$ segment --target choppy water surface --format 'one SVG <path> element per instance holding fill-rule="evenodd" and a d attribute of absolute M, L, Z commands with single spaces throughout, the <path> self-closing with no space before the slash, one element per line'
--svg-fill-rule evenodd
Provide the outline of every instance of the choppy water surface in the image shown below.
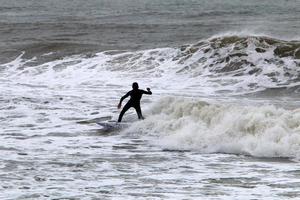
<path fill-rule="evenodd" d="M 293 1 L 174 1 L 88 1 L 84 4 L 79 1 L 23 1 L 0 1 L 0 52 L 0 124 L 1 128 L 0 137 L 0 199 L 7 199 L 271 199 L 297 199 L 300 195 L 300 109 L 299 89 L 300 83 L 300 43 L 298 38 L 299 27 L 299 1 Z M 138 121 L 133 109 L 123 117 L 130 125 L 124 129 L 108 130 L 95 123 L 117 118 L 119 112 L 116 107 L 120 97 L 128 91 L 133 81 L 138 81 L 141 88 L 151 87 L 153 95 L 143 97 L 142 103 L 145 120 Z"/>

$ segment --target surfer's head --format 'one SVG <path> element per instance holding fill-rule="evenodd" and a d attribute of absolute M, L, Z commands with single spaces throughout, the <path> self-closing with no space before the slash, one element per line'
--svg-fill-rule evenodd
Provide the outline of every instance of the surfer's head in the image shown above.
<path fill-rule="evenodd" d="M 135 82 L 132 84 L 132 88 L 135 90 L 139 88 L 138 84 L 139 83 Z"/>

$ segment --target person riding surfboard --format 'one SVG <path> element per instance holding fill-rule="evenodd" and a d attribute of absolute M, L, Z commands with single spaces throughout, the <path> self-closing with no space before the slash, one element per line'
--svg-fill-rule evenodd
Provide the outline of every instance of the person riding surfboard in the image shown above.
<path fill-rule="evenodd" d="M 129 96 L 130 96 L 130 99 L 123 108 L 119 115 L 118 122 L 121 122 L 123 116 L 128 109 L 132 107 L 135 108 L 136 111 L 139 119 L 144 119 L 144 118 L 141 111 L 140 102 L 141 99 L 143 94 L 152 95 L 150 88 L 147 88 L 147 91 L 139 89 L 139 86 L 137 82 L 132 83 L 132 87 L 133 89 L 123 96 L 123 98 L 122 96 L 118 105 L 118 109 L 120 109 L 122 105 L 122 101 Z"/>

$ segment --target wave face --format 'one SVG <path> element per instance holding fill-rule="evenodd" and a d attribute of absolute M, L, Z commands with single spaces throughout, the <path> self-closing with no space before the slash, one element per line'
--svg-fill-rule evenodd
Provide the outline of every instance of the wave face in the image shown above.
<path fill-rule="evenodd" d="M 249 37 L 228 36 L 228 37 L 213 38 L 207 42 L 201 42 L 197 44 L 189 46 L 185 49 L 183 54 L 187 55 L 179 61 L 187 65 L 180 72 L 188 71 L 195 75 L 201 75 L 205 72 L 216 78 L 220 85 L 229 87 L 235 85 L 235 90 L 248 91 L 267 88 L 278 87 L 291 86 L 299 82 L 299 77 L 300 42 L 290 42 L 264 37 L 255 36 Z M 219 80 L 222 76 L 223 81 Z"/>
<path fill-rule="evenodd" d="M 23 80 L 32 84 L 39 83 L 55 84 L 59 83 L 60 87 L 62 86 L 61 81 L 66 86 L 70 85 L 90 84 L 91 86 L 96 83 L 116 84 L 120 82 L 115 79 L 122 79 L 126 85 L 131 83 L 133 79 L 151 84 L 158 90 L 169 90 L 174 93 L 199 95 L 232 95 L 266 91 L 270 93 L 270 89 L 277 89 L 286 91 L 287 95 L 299 92 L 300 68 L 300 41 L 284 41 L 268 37 L 256 36 L 223 36 L 201 41 L 195 44 L 183 46 L 179 48 L 164 48 L 130 52 L 118 51 L 108 51 L 99 53 L 92 55 L 81 55 L 68 57 L 61 59 L 49 60 L 52 54 L 45 54 L 39 58 L 26 59 L 20 56 L 15 60 L 9 63 L 1 65 L 1 72 L 10 78 L 18 76 L 18 80 Z M 274 94 L 279 90 L 275 90 Z"/>
<path fill-rule="evenodd" d="M 210 104 L 203 101 L 196 101 L 196 100 L 172 97 L 166 97 L 161 99 L 152 106 L 149 117 L 142 121 L 135 124 L 126 131 L 150 134 L 158 138 L 154 143 L 159 145 L 168 150 L 197 150 L 204 153 L 228 153 L 250 155 L 258 157 L 289 157 L 300 158 L 300 109 L 294 111 L 277 108 L 273 106 L 261 106 L 257 107 L 251 106 L 224 105 Z"/>

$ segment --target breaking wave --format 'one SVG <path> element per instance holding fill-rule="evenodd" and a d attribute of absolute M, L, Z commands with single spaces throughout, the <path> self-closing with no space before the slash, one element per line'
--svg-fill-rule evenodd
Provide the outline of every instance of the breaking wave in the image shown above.
<path fill-rule="evenodd" d="M 154 103 L 148 117 L 144 120 L 136 123 L 126 131 L 146 134 L 157 137 L 153 142 L 169 150 L 197 150 L 203 153 L 227 153 L 249 155 L 260 157 L 287 157 L 300 158 L 300 110 L 288 110 L 271 106 L 250 106 L 226 105 L 210 104 L 206 102 L 191 99 L 174 97 L 165 97 Z"/>
<path fill-rule="evenodd" d="M 19 82 L 30 84 L 37 84 L 44 83 L 54 86 L 59 82 L 59 87 L 72 85 L 70 86 L 101 84 L 115 84 L 121 80 L 126 84 L 130 84 L 133 79 L 151 84 L 158 90 L 169 90 L 183 94 L 218 95 L 233 95 L 267 91 L 274 89 L 287 90 L 288 94 L 299 93 L 300 67 L 300 41 L 286 41 L 264 36 L 240 36 L 232 35 L 212 38 L 177 48 L 164 48 L 130 52 L 126 51 L 109 51 L 86 55 L 79 55 L 51 60 L 51 53 L 29 59 L 23 58 L 23 54 L 13 61 L 0 66 L 0 73 L 11 79 L 17 78 Z"/>

